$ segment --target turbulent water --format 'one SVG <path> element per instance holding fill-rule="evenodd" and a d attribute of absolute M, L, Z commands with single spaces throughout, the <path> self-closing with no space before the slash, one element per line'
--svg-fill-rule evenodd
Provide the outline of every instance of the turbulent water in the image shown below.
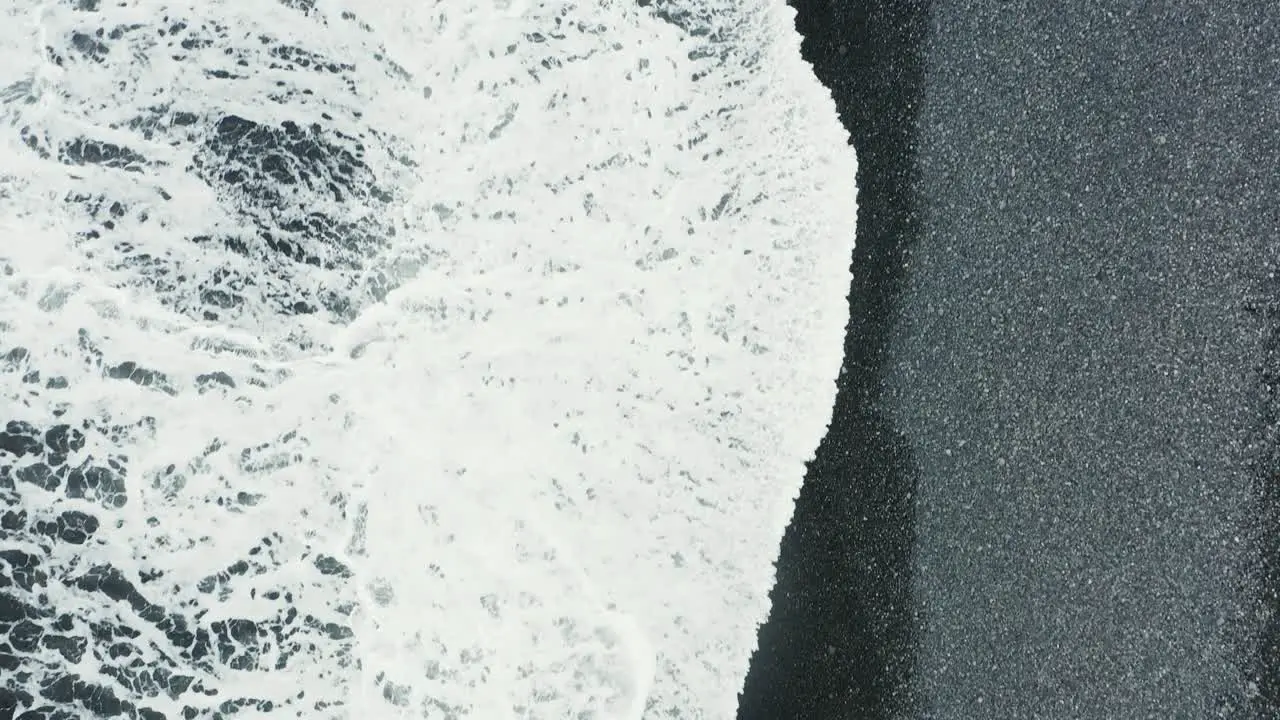
<path fill-rule="evenodd" d="M 808 459 L 828 422 L 840 358 L 854 214 L 854 159 L 828 96 L 801 61 L 791 13 L 780 0 L 673 2 L 248 0 L 9 0 L 0 11 L 0 647 L 0 718 L 730 718 L 766 606 L 774 558 Z"/>

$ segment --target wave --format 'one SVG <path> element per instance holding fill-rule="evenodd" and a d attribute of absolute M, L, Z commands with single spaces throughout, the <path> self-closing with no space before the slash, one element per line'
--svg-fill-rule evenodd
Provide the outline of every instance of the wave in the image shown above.
<path fill-rule="evenodd" d="M 780 3 L 475 2 L 219 2 L 15 0 L 0 31 L 0 382 L 9 416 L 0 437 L 0 625 L 9 635 L 0 652 L 0 711 L 19 717 L 594 718 L 731 718 L 772 582 L 772 564 L 808 459 L 829 420 L 843 339 L 857 167 L 828 95 L 801 60 L 791 12 Z"/>

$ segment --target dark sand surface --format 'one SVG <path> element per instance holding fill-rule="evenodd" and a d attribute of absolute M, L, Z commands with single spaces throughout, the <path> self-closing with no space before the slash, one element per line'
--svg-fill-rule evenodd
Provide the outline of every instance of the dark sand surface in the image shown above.
<path fill-rule="evenodd" d="M 814 462 L 783 548 L 772 612 L 743 695 L 742 720 L 850 718 L 1280 718 L 1276 516 L 1280 356 L 1280 7 L 1267 2 L 897 2 L 798 2 L 805 53 L 834 95 L 859 152 L 859 225 L 846 361 L 833 425 Z"/>

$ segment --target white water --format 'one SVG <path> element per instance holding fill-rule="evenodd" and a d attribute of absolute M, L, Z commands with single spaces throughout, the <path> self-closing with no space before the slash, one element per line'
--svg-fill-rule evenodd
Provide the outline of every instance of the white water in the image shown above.
<path fill-rule="evenodd" d="M 828 95 L 801 60 L 791 12 L 780 0 L 703 2 L 679 25 L 629 1 L 330 2 L 11 0 L 0 34 L 0 324 L 0 376 L 10 440 L 68 424 L 84 446 L 0 452 L 6 525 L 0 547 L 37 556 L 44 581 L 0 588 L 28 608 L 42 635 L 0 685 L 30 702 L 92 716 L 103 711 L 49 696 L 48 683 L 71 674 L 156 717 L 321 718 L 732 718 L 773 580 L 773 564 L 805 467 L 829 419 L 842 347 L 853 223 L 855 162 Z M 208 640 L 233 619 L 244 632 L 206 655 L 173 640 L 174 617 Z M 71 510 L 100 521 L 83 544 L 51 539 L 46 523 Z M 112 599 L 82 579 L 110 565 L 146 600 Z M 94 638 L 94 622 L 133 629 L 109 642 Z M 162 668 L 184 680 L 136 680 L 144 668 Z M 78 656 L 51 645 L 53 635 L 84 643 Z M 88 492 L 73 470 L 100 478 Z M 11 554 L 0 578 L 19 571 Z"/>

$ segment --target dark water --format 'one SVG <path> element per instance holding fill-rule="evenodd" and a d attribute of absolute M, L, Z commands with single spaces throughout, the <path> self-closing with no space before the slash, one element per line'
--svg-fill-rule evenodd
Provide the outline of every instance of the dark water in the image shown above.
<path fill-rule="evenodd" d="M 1197 3 L 798 2 L 805 52 L 835 96 L 860 155 L 859 232 L 847 354 L 834 423 L 813 464 L 783 547 L 774 607 L 742 697 L 741 718 L 1280 718 L 1280 654 L 1277 650 L 1277 372 L 1280 230 L 1280 11 L 1263 2 L 1206 8 Z"/>

